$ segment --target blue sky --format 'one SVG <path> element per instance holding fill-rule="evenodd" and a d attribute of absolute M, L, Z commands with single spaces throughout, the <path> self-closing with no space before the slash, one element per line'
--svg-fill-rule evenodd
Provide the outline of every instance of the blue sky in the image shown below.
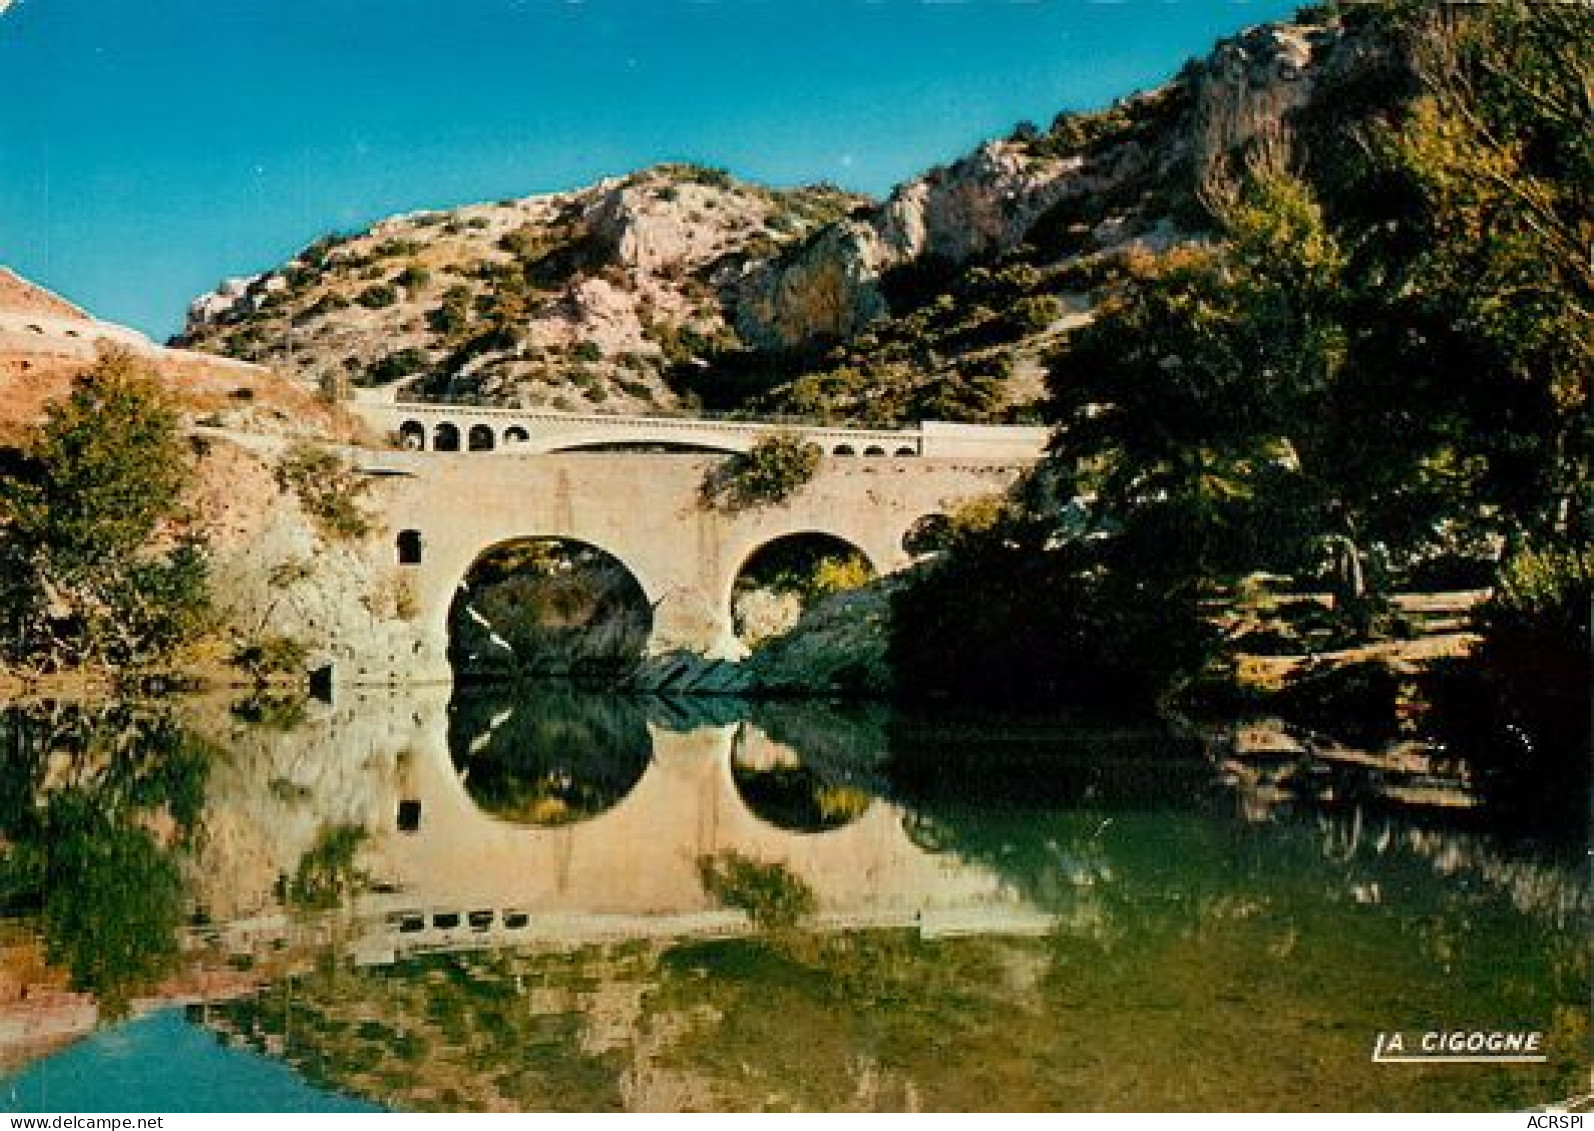
<path fill-rule="evenodd" d="M 271 267 L 323 232 L 358 228 L 388 213 L 563 189 L 662 160 L 693 160 L 774 185 L 825 180 L 874 194 L 1027 118 L 1043 124 L 1062 108 L 1089 108 L 1165 78 L 1222 34 L 1291 12 L 1294 0 L 277 0 L 19 0 L 0 6 L 0 260 L 102 315 L 162 337 L 178 329 L 187 301 L 222 279 Z"/>

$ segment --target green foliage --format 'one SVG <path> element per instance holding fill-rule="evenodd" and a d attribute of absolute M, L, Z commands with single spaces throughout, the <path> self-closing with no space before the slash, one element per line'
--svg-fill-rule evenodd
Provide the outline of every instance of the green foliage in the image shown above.
<path fill-rule="evenodd" d="M 356 302 L 369 309 L 380 309 L 392 306 L 398 301 L 398 291 L 389 283 L 374 283 L 361 290 L 355 297 Z"/>
<path fill-rule="evenodd" d="M 15 658 L 51 665 L 90 663 L 129 664 L 158 659 L 198 633 L 208 621 L 206 562 L 200 541 L 185 528 L 182 497 L 192 467 L 175 411 L 154 379 L 127 354 L 112 354 L 75 381 L 69 397 L 49 406 L 28 445 L 25 474 L 0 479 L 0 612 L 8 628 L 3 647 Z"/>
<path fill-rule="evenodd" d="M 809 536 L 797 535 L 777 540 L 757 552 L 745 563 L 737 580 L 737 588 L 756 588 L 799 595 L 806 604 L 834 593 L 856 588 L 870 581 L 873 575 L 867 559 L 858 551 L 843 541 L 818 535 Z"/>
<path fill-rule="evenodd" d="M 748 452 L 738 455 L 711 469 L 705 476 L 700 488 L 700 505 L 705 509 L 731 513 L 783 504 L 815 477 L 823 454 L 819 447 L 803 439 L 799 434 L 782 432 L 769 435 L 756 442 Z"/>
<path fill-rule="evenodd" d="M 396 286 L 413 293 L 423 289 L 431 282 L 431 272 L 423 265 L 413 264 L 408 265 L 394 277 L 393 281 Z"/>
<path fill-rule="evenodd" d="M 1122 560 L 1113 541 L 1059 530 L 1038 505 L 993 499 L 974 502 L 956 510 L 939 533 L 940 554 L 924 563 L 893 596 L 889 658 L 899 692 L 907 696 L 949 697 L 981 702 L 1050 707 L 1087 702 L 1104 709 L 1144 710 L 1154 706 L 1208 659 L 1216 637 L 1199 615 L 1200 591 L 1175 558 L 1150 556 L 1142 563 Z"/>
<path fill-rule="evenodd" d="M 275 633 L 264 633 L 254 639 L 239 645 L 231 656 L 233 664 L 247 671 L 257 680 L 274 675 L 296 675 L 305 672 L 308 657 L 308 647 L 301 641 L 292 637 Z"/>
<path fill-rule="evenodd" d="M 1255 150 L 1234 183 L 1211 182 L 1206 200 L 1222 241 L 1126 261 L 1089 326 L 1073 334 L 1053 360 L 1049 382 L 1058 433 L 1045 475 L 1053 489 L 938 559 L 902 599 L 898 670 L 927 686 L 1068 683 L 1076 653 L 1172 687 L 1209 655 L 1211 606 L 1258 569 L 1330 585 L 1363 634 L 1376 627 L 1377 593 L 1437 561 L 1519 539 L 1577 540 L 1587 518 L 1575 503 L 1588 484 L 1589 160 L 1586 104 L 1574 104 L 1594 48 L 1594 28 L 1575 7 L 1505 2 L 1455 17 L 1421 6 L 1390 6 L 1381 17 L 1416 65 L 1418 82 L 1407 88 L 1383 74 L 1356 104 L 1363 141 L 1296 171 L 1280 146 Z M 996 307 L 970 272 L 945 316 L 961 318 L 963 339 L 988 332 L 973 314 Z M 1040 658 L 1053 675 L 1026 677 L 1023 666 Z M 949 654 L 968 658 L 968 677 Z"/>
<path fill-rule="evenodd" d="M 146 829 L 111 823 L 90 809 L 81 797 L 66 795 L 55 800 L 47 821 L 55 838 L 45 875 L 45 930 L 49 960 L 71 971 L 74 986 L 94 994 L 108 1018 L 126 1014 L 131 989 L 151 986 L 175 967 L 178 954 L 177 932 L 183 913 L 183 889 L 177 865 Z"/>
<path fill-rule="evenodd" d="M 698 859 L 698 872 L 705 891 L 726 906 L 745 911 L 754 924 L 763 930 L 780 931 L 797 927 L 817 910 L 817 896 L 805 882 L 783 865 L 759 862 L 734 851 L 728 851 L 715 856 L 703 856 Z"/>
<path fill-rule="evenodd" d="M 383 356 L 371 364 L 366 371 L 363 384 L 382 384 L 424 371 L 428 363 L 428 353 L 419 347 L 406 347 Z"/>
<path fill-rule="evenodd" d="M 275 474 L 280 489 L 294 493 L 303 509 L 324 536 L 336 540 L 350 540 L 362 538 L 372 530 L 372 519 L 362 502 L 371 485 L 349 463 L 332 451 L 309 444 L 297 444 L 281 456 Z"/>
<path fill-rule="evenodd" d="M 369 835 L 363 826 L 352 824 L 337 824 L 322 829 L 311 848 L 302 856 L 283 894 L 292 906 L 306 910 L 332 910 L 364 889 L 369 878 L 357 868 L 357 855 Z"/>
<path fill-rule="evenodd" d="M 1521 549 L 1502 565 L 1497 589 L 1477 615 L 1483 642 L 1474 656 L 1442 668 L 1429 691 L 1435 705 L 1428 725 L 1451 754 L 1468 760 L 1487 803 L 1510 824 L 1539 833 L 1584 833 L 1590 784 L 1590 688 L 1594 678 L 1590 657 L 1591 611 L 1594 607 L 1594 549 L 1564 545 Z"/>
<path fill-rule="evenodd" d="M 433 331 L 452 337 L 464 330 L 470 324 L 472 292 L 467 286 L 455 285 L 444 292 L 442 303 L 427 314 L 427 324 Z"/>
<path fill-rule="evenodd" d="M 94 709 L 60 706 L 12 712 L 3 721 L 10 755 L 0 764 L 0 831 L 4 838 L 5 899 L 39 903 L 49 960 L 69 971 L 75 988 L 96 994 L 104 1017 L 123 1016 L 133 996 L 148 991 L 175 967 L 185 904 L 180 853 L 192 840 L 203 802 L 209 752 L 181 730 L 169 714 L 122 703 Z"/>

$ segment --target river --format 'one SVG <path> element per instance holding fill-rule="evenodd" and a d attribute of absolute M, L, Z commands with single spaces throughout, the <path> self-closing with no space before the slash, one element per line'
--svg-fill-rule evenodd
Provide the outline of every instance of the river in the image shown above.
<path fill-rule="evenodd" d="M 1200 744 L 1146 724 L 921 716 L 860 704 L 645 700 L 546 688 L 454 696 L 442 689 L 342 696 L 335 702 L 207 696 L 148 703 L 38 703 L 1 713 L 4 920 L 0 922 L 0 1071 L 7 1110 L 294 1110 L 1513 1109 L 1559 1102 L 1588 1089 L 1589 905 L 1580 845 L 1503 839 L 1480 818 L 1377 802 L 1312 807 L 1244 790 Z M 1402 1033 L 1412 1051 L 1450 1032 L 1537 1032 L 1539 1060 L 1499 1063 L 1373 1062 L 1379 1034 Z"/>

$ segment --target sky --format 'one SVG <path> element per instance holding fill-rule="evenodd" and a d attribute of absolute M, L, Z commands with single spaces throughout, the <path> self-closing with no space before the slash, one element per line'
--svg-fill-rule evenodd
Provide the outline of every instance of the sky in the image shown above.
<path fill-rule="evenodd" d="M 695 161 L 775 186 L 825 181 L 874 195 L 1027 119 L 1044 125 L 1061 109 L 1089 109 L 1166 79 L 1220 36 L 1293 11 L 1291 0 L 0 0 L 0 261 L 100 315 L 163 339 L 180 328 L 187 302 L 227 278 L 269 269 L 327 231 L 352 231 L 395 212 L 560 191 L 661 161 Z"/>

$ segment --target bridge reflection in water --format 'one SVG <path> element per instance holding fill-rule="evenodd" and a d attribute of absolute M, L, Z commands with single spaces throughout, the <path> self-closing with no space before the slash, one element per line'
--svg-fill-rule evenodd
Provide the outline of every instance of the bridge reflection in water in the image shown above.
<path fill-rule="evenodd" d="M 732 937 L 756 930 L 750 918 L 705 891 L 700 862 L 730 854 L 781 868 L 813 891 L 818 907 L 809 924 L 819 930 L 909 926 L 925 934 L 1044 934 L 1054 923 L 987 866 L 940 854 L 913 839 L 908 812 L 880 796 L 858 750 L 884 752 L 883 725 L 835 713 L 830 736 L 808 705 L 802 713 L 802 749 L 771 736 L 783 730 L 779 708 L 756 721 L 735 703 L 691 704 L 555 691 L 530 699 L 462 696 L 449 703 L 445 689 L 417 689 L 415 695 L 366 699 L 353 711 L 358 725 L 394 752 L 390 772 L 376 776 L 365 808 L 372 889 L 356 897 L 351 908 L 357 960 L 375 964 L 422 952 L 538 943 L 564 946 L 642 938 Z M 219 928 L 223 944 L 242 951 L 273 943 L 294 927 L 291 915 L 267 913 Z"/>

